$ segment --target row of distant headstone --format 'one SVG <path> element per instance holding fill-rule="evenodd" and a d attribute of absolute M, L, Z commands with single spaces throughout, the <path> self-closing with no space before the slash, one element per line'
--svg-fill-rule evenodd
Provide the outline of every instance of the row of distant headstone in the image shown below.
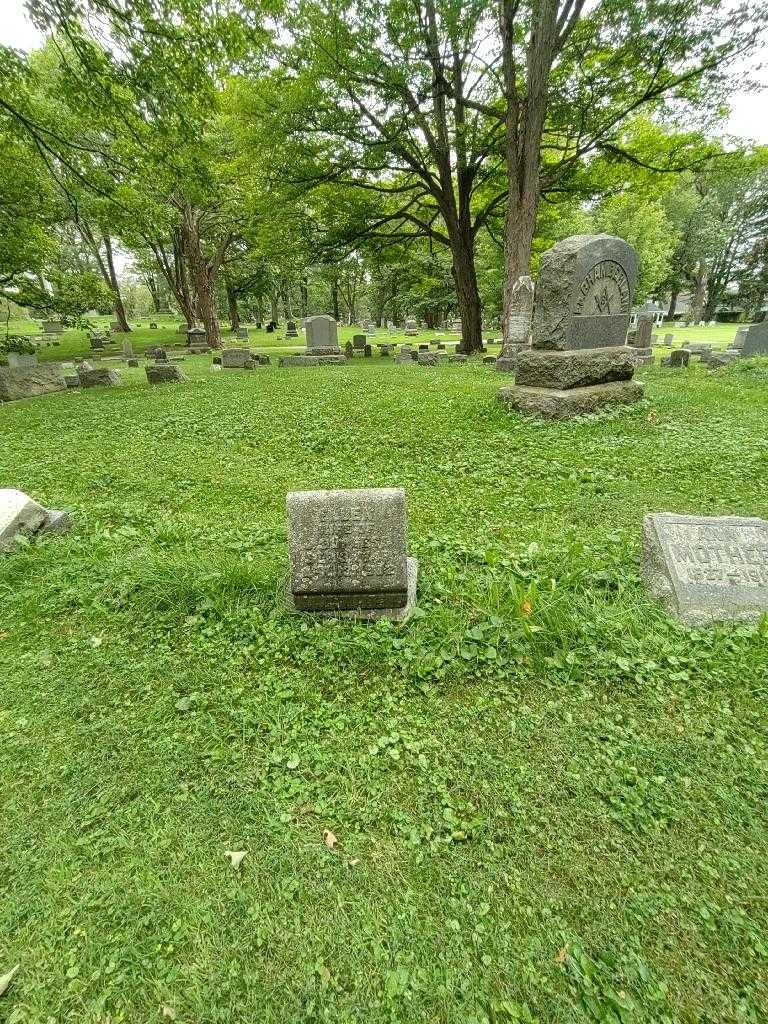
<path fill-rule="evenodd" d="M 291 492 L 287 496 L 289 579 L 286 596 L 289 609 L 322 617 L 374 620 L 382 617 L 402 622 L 412 613 L 417 601 L 418 562 L 408 555 L 405 491 L 401 488 L 374 488 Z M 675 616 L 690 626 L 705 626 L 719 621 L 756 619 L 768 610 L 768 521 L 754 518 L 728 517 L 708 518 L 663 513 L 646 515 L 643 522 L 643 575 L 649 591 Z M 19 490 L 0 490 L 0 551 L 11 549 L 17 535 L 62 532 L 71 526 L 71 517 L 65 512 L 47 510 Z"/>

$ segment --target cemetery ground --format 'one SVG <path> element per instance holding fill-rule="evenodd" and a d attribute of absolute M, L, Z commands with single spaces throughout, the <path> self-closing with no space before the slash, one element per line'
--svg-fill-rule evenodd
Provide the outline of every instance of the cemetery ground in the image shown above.
<path fill-rule="evenodd" d="M 22 965 L 0 1001 L 2 1022 L 338 1022 L 760 1022 L 768 1017 L 766 622 L 693 631 L 671 620 L 643 589 L 639 569 L 641 517 L 648 511 L 767 516 L 768 360 L 743 360 L 721 370 L 641 368 L 647 398 L 635 407 L 569 423 L 525 420 L 496 401 L 501 375 L 480 361 L 430 368 L 359 359 L 340 367 L 209 372 L 209 357 L 185 362 L 186 383 L 149 388 L 143 370 L 123 370 L 124 385 L 0 406 L 0 480 L 48 505 L 75 511 L 73 532 L 26 544 L 0 560 L 0 771 L 4 869 L 0 877 L 0 974 Z M 404 486 L 409 506 L 409 550 L 420 562 L 418 613 L 404 625 L 317 621 L 285 612 L 285 494 L 291 489 Z M 237 871 L 224 851 L 248 851 Z"/>

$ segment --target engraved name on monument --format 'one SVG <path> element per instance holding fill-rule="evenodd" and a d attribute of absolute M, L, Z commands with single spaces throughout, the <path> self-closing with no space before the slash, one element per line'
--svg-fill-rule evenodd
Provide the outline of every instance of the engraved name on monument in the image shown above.
<path fill-rule="evenodd" d="M 703 518 L 662 513 L 646 516 L 644 522 L 644 574 L 653 594 L 663 600 L 669 609 L 688 625 L 704 625 L 719 621 L 756 618 L 768 610 L 768 521 L 752 518 L 731 517 Z"/>

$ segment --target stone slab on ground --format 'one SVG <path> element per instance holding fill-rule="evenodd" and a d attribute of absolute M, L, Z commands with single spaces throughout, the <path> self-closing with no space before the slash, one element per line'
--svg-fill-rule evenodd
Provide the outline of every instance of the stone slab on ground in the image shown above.
<path fill-rule="evenodd" d="M 704 626 L 723 621 L 755 620 L 768 611 L 768 520 L 732 516 L 724 517 L 703 517 L 662 513 L 645 515 L 643 523 L 643 575 L 650 592 L 663 603 L 670 613 L 689 626 Z"/>
<path fill-rule="evenodd" d="M 0 367 L 0 401 L 12 401 L 41 396 L 47 394 L 65 390 L 67 386 L 61 369 L 58 364 L 40 364 L 16 369 Z"/>
<path fill-rule="evenodd" d="M 22 492 L 16 489 L 0 489 L 0 550 L 7 550 L 19 534 L 31 534 L 49 532 L 64 532 L 71 527 L 71 518 L 68 513 L 55 510 L 48 510 Z"/>
<path fill-rule="evenodd" d="M 417 563 L 407 557 L 407 528 L 405 494 L 402 488 L 371 488 L 365 489 L 291 492 L 286 496 L 290 563 L 289 606 L 297 611 L 365 619 L 387 617 L 401 620 L 409 614 L 415 600 Z"/>
<path fill-rule="evenodd" d="M 120 374 L 115 370 L 104 368 L 96 368 L 88 370 L 77 370 L 82 388 L 88 388 L 101 386 L 110 387 L 118 385 L 120 381 Z"/>
<path fill-rule="evenodd" d="M 153 384 L 157 384 L 173 382 L 181 382 L 186 380 L 185 376 L 177 365 L 173 364 L 166 364 L 162 365 L 147 365 L 145 369 L 148 383 Z"/>
<path fill-rule="evenodd" d="M 630 404 L 642 398 L 644 386 L 639 382 L 632 380 L 624 380 L 565 390 L 548 388 L 536 388 L 516 385 L 500 389 L 498 393 L 499 399 L 527 415 L 535 415 L 556 419 L 568 419 L 592 413 L 602 406 L 612 404 Z"/>
<path fill-rule="evenodd" d="M 635 364 L 632 351 L 625 347 L 608 347 L 584 350 L 551 351 L 532 349 L 520 352 L 517 358 L 516 384 L 520 386 L 565 389 L 590 386 L 595 384 L 632 379 Z"/>

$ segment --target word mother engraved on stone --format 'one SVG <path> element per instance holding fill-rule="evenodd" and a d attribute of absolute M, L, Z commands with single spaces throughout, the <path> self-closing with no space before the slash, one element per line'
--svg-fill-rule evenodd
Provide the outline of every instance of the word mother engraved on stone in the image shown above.
<path fill-rule="evenodd" d="M 596 264 L 581 283 L 574 307 L 574 315 L 604 315 L 629 314 L 631 301 L 629 280 L 623 268 L 617 263 L 611 260 L 605 260 Z"/>
<path fill-rule="evenodd" d="M 704 625 L 718 621 L 756 618 L 768 611 L 768 520 L 734 517 L 706 518 L 683 516 L 664 513 L 644 517 L 644 573 L 654 595 L 662 599 L 681 620 L 691 625 Z"/>
<path fill-rule="evenodd" d="M 292 492 L 287 495 L 290 564 L 291 568 L 289 601 L 296 610 L 322 613 L 359 612 L 361 617 L 376 617 L 375 612 L 400 618 L 415 596 L 415 563 L 407 557 L 405 493 L 401 488 Z"/>

